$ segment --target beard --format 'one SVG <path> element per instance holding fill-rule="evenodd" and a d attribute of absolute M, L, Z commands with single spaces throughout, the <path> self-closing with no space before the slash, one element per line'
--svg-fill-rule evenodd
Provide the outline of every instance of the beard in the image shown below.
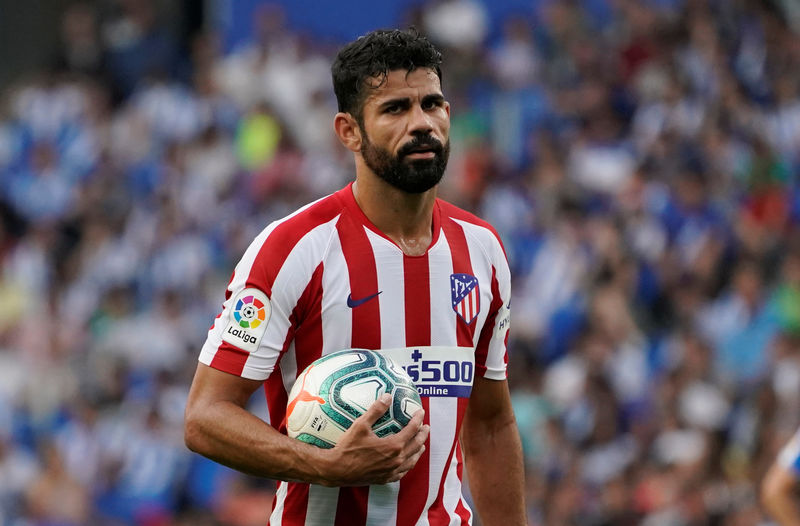
<path fill-rule="evenodd" d="M 435 138 L 428 136 L 418 136 L 401 147 L 397 155 L 393 155 L 386 149 L 373 145 L 369 140 L 368 136 L 364 133 L 361 151 L 362 156 L 366 164 L 378 177 L 392 186 L 402 191 L 413 194 L 423 193 L 437 185 L 442 178 L 449 158 L 450 148 L 449 140 L 443 144 Z M 419 148 L 428 149 L 434 153 L 434 157 L 430 159 L 418 159 L 410 160 L 404 159 Z"/>

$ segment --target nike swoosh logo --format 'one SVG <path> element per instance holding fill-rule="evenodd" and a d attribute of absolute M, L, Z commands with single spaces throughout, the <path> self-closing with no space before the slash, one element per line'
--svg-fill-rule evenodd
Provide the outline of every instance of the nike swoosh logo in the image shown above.
<path fill-rule="evenodd" d="M 347 306 L 351 308 L 355 308 L 372 299 L 378 296 L 383 291 L 378 291 L 378 292 L 368 296 L 361 298 L 357 299 L 353 299 L 351 294 L 348 295 L 347 302 Z"/>

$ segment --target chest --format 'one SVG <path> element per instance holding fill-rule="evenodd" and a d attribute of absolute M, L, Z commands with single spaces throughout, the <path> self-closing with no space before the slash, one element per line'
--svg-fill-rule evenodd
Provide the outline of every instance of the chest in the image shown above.
<path fill-rule="evenodd" d="M 443 243 L 435 245 L 423 256 L 407 256 L 393 246 L 382 246 L 379 242 L 376 247 L 358 257 L 346 257 L 341 253 L 333 253 L 326 259 L 319 293 L 320 317 L 332 345 L 347 345 L 371 348 L 384 348 L 414 345 L 454 345 L 474 347 L 476 337 L 485 321 L 492 302 L 492 268 L 479 254 L 457 253 Z"/>

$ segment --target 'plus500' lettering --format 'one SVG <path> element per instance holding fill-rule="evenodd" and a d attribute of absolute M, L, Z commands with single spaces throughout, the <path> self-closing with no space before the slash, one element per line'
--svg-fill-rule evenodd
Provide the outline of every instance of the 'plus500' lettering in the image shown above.
<path fill-rule="evenodd" d="M 443 380 L 447 382 L 472 383 L 474 365 L 470 362 L 462 362 L 451 360 L 443 362 L 439 360 L 422 360 L 421 363 L 405 366 L 404 368 L 414 382 L 438 382 Z"/>
<path fill-rule="evenodd" d="M 475 370 L 473 349 L 461 347 L 432 346 L 392 349 L 382 349 L 381 352 L 388 355 L 403 367 L 416 386 L 421 397 L 469 397 Z"/>

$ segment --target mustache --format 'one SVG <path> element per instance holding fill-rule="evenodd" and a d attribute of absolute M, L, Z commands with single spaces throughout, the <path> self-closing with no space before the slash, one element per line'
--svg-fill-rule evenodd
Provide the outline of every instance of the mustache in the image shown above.
<path fill-rule="evenodd" d="M 398 157 L 404 157 L 419 149 L 428 149 L 437 154 L 441 154 L 444 147 L 442 143 L 437 139 L 431 136 L 418 136 L 402 146 L 398 152 Z"/>

